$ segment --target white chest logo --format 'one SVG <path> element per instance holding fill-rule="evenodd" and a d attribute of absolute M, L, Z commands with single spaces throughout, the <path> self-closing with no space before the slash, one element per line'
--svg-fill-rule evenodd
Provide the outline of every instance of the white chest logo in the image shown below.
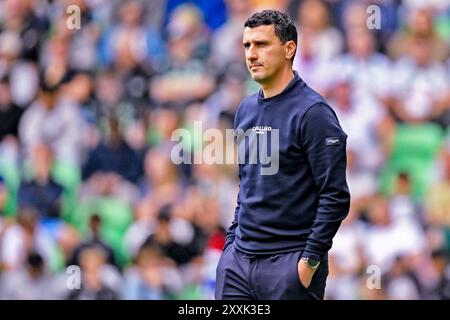
<path fill-rule="evenodd" d="M 272 127 L 270 126 L 255 126 L 251 129 L 258 134 L 264 134 L 268 131 L 271 131 L 272 129 Z"/>

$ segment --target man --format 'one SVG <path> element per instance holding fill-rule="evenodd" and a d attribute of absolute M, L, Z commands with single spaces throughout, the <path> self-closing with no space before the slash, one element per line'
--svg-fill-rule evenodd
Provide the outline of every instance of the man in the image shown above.
<path fill-rule="evenodd" d="M 216 299 L 323 299 L 328 269 L 327 253 L 332 244 L 332 239 L 349 210 L 350 197 L 346 181 L 346 135 L 341 128 L 334 112 L 320 95 L 307 86 L 292 68 L 292 62 L 297 48 L 297 31 L 291 18 L 279 11 L 265 10 L 255 14 L 246 21 L 243 39 L 247 66 L 252 78 L 263 87 L 258 93 L 250 96 L 242 101 L 235 115 L 235 129 L 244 131 L 257 128 L 255 135 L 259 138 L 279 131 L 278 151 L 279 170 L 273 174 L 262 174 L 263 164 L 239 163 L 240 186 L 234 220 L 228 231 L 226 244 L 217 269 Z M 246 157 L 250 151 L 245 148 Z"/>
<path fill-rule="evenodd" d="M 20 207 L 31 207 L 35 209 L 39 215 L 41 221 L 49 224 L 60 223 L 61 213 L 61 205 L 63 194 L 63 187 L 55 181 L 52 175 L 52 168 L 54 160 L 53 151 L 49 145 L 43 144 L 36 144 L 32 152 L 31 163 L 31 168 L 32 174 L 29 179 L 24 179 L 19 186 L 18 193 L 18 203 Z"/>
<path fill-rule="evenodd" d="M 33 151 L 36 145 L 43 143 L 50 145 L 55 154 L 55 160 L 63 163 L 78 166 L 82 161 L 83 133 L 84 125 L 78 105 L 66 99 L 62 92 L 73 85 L 73 82 L 67 83 L 65 79 L 62 84 L 54 85 L 46 79 L 43 73 L 40 80 L 40 89 L 37 98 L 24 112 L 19 123 L 19 137 L 27 160 L 31 160 Z"/>
<path fill-rule="evenodd" d="M 65 288 L 64 284 L 61 286 L 58 278 L 51 275 L 46 269 L 46 264 L 44 258 L 37 252 L 31 251 L 27 255 L 24 262 L 16 268 L 6 271 L 0 280 L 0 300 L 49 300 L 62 299 L 62 292 Z"/>

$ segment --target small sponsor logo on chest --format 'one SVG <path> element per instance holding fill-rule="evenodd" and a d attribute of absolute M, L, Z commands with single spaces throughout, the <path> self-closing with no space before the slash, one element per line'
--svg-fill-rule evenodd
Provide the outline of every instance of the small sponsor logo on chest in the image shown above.
<path fill-rule="evenodd" d="M 255 126 L 251 128 L 253 129 L 252 130 L 258 134 L 265 134 L 267 132 L 272 130 L 272 127 L 270 126 Z"/>

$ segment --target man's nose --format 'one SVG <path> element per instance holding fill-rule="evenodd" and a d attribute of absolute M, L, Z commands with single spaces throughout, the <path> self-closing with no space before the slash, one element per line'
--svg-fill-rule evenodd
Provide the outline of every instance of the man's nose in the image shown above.
<path fill-rule="evenodd" d="M 252 61 L 257 59 L 257 53 L 254 47 L 251 46 L 247 51 L 246 55 L 248 60 Z"/>

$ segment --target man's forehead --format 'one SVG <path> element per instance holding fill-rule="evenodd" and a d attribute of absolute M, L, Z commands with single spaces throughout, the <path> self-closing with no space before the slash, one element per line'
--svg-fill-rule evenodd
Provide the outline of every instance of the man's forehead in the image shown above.
<path fill-rule="evenodd" d="M 243 40 L 245 41 L 260 40 L 264 39 L 267 40 L 272 38 L 275 37 L 275 32 L 274 25 L 263 25 L 251 28 L 249 27 L 245 27 L 243 35 Z"/>

